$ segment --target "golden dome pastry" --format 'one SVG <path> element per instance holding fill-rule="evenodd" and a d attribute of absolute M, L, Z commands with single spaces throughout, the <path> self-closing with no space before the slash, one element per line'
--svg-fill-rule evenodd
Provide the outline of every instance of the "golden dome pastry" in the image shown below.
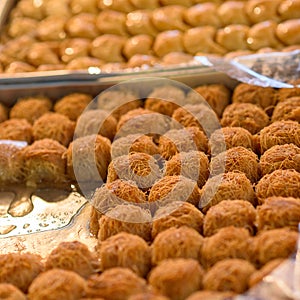
<path fill-rule="evenodd" d="M 53 0 L 49 0 L 45 1 L 42 1 L 40 8 L 44 12 L 46 16 L 56 16 L 69 17 L 67 18 L 71 17 L 72 14 L 69 5 L 69 0 L 62 0 L 58 2 L 59 1 Z"/>
<path fill-rule="evenodd" d="M 126 40 L 124 47 L 123 52 L 127 59 L 131 57 L 136 54 L 142 54 L 146 55 L 151 54 L 153 39 L 151 36 L 147 35 L 136 35 Z"/>
<path fill-rule="evenodd" d="M 80 70 L 87 69 L 91 67 L 101 68 L 102 66 L 105 62 L 102 60 L 94 57 L 86 56 L 81 56 L 73 59 L 69 62 L 67 63 L 66 68 L 66 69 L 71 70 Z"/>
<path fill-rule="evenodd" d="M 300 44 L 300 19 L 291 19 L 293 20 L 288 20 L 279 24 L 276 29 L 276 34 L 280 41 L 284 43 L 285 45 L 289 45 Z"/>
<path fill-rule="evenodd" d="M 284 20 L 300 18 L 300 0 L 282 0 L 278 8 L 278 14 L 279 14 L 281 19 Z"/>
<path fill-rule="evenodd" d="M 73 14 L 78 14 L 83 12 L 96 14 L 99 12 L 98 5 L 98 1 L 96 0 L 88 0 L 90 1 L 82 0 L 70 0 L 70 7 Z"/>
<path fill-rule="evenodd" d="M 135 8 L 131 2 L 130 0 L 99 0 L 98 3 L 98 5 L 99 9 L 103 10 L 107 10 L 107 9 L 128 13 L 134 10 Z"/>
<path fill-rule="evenodd" d="M 223 47 L 230 51 L 241 50 L 245 50 L 248 48 L 247 45 L 247 36 L 249 29 L 249 27 L 245 25 L 233 24 L 232 24 L 218 30 L 216 36 L 216 42 L 222 46 Z"/>
<path fill-rule="evenodd" d="M 281 2 L 281 0 L 248 0 L 246 4 L 245 9 L 248 16 L 251 22 L 254 24 L 265 21 L 269 20 L 270 21 L 278 21 L 280 20 L 279 16 L 277 12 L 279 5 Z"/>
<path fill-rule="evenodd" d="M 35 34 L 36 29 L 38 25 L 38 21 L 30 18 L 23 17 L 19 17 L 17 18 L 13 18 L 9 24 L 8 33 L 11 38 L 15 38 L 19 36 L 25 35 L 34 36 Z"/>
<path fill-rule="evenodd" d="M 96 16 L 92 14 L 84 13 L 80 13 L 82 14 L 75 15 L 68 20 L 65 25 L 65 29 L 68 35 L 68 36 L 73 37 L 88 38 L 92 39 L 97 37 L 100 34 L 96 25 Z"/>
<path fill-rule="evenodd" d="M 33 72 L 35 71 L 35 67 L 25 62 L 19 61 L 14 61 L 7 66 L 4 71 L 6 73 L 18 73 L 29 72 Z"/>
<path fill-rule="evenodd" d="M 125 44 L 126 40 L 126 38 L 121 36 L 110 34 L 105 34 L 98 37 L 92 41 L 91 47 L 90 51 L 92 56 L 107 62 L 122 62 L 124 61 L 124 57 L 122 55 L 123 48 Z"/>
<path fill-rule="evenodd" d="M 41 8 L 41 1 L 40 3 L 30 0 L 20 0 L 22 1 L 18 1 L 15 8 L 15 12 L 25 17 L 27 17 L 38 20 L 42 20 L 45 16 L 44 12 Z"/>
<path fill-rule="evenodd" d="M 190 7 L 193 3 L 193 1 L 191 0 L 160 0 L 160 2 L 162 6 L 175 5 L 181 5 L 186 7 Z"/>
<path fill-rule="evenodd" d="M 61 42 L 59 51 L 61 59 L 63 62 L 67 63 L 77 57 L 81 57 L 88 56 L 89 53 L 90 41 L 89 39 L 79 38 L 75 38 L 73 39 L 68 39 L 64 40 Z"/>
<path fill-rule="evenodd" d="M 31 64 L 37 67 L 38 66 L 44 64 L 58 64 L 60 61 L 58 55 L 48 47 L 47 43 L 34 43 L 29 49 L 27 55 L 27 61 Z"/>
<path fill-rule="evenodd" d="M 191 54 L 195 54 L 199 52 L 205 53 L 224 54 L 226 53 L 226 49 L 221 46 L 214 41 L 214 39 L 217 30 L 212 26 L 203 26 L 199 27 L 192 28 L 186 31 L 183 36 L 183 44 L 186 51 Z"/>
<path fill-rule="evenodd" d="M 193 55 L 185 53 L 186 52 L 171 52 L 162 57 L 162 59 L 161 63 L 164 65 L 175 65 L 188 63 L 193 61 L 194 58 Z"/>
<path fill-rule="evenodd" d="M 248 36 L 247 40 L 248 46 L 251 50 L 258 50 L 261 48 L 268 47 L 272 47 L 278 49 L 282 48 L 284 46 L 283 45 L 277 37 L 276 32 L 278 36 L 278 32 L 277 23 L 273 21 L 266 21 L 254 25 L 250 28 L 248 32 Z"/>
<path fill-rule="evenodd" d="M 133 5 L 136 9 L 152 9 L 156 8 L 160 6 L 159 0 L 130 0 Z"/>
<path fill-rule="evenodd" d="M 151 17 L 152 15 L 152 11 L 148 10 L 137 10 L 127 14 L 126 25 L 128 32 L 132 35 L 147 34 L 154 37 L 156 36 L 158 32 L 154 25 L 153 24 Z"/>
<path fill-rule="evenodd" d="M 194 27 L 201 26 L 210 25 L 216 27 L 221 27 L 221 20 L 218 15 L 217 12 L 217 5 L 213 3 L 208 2 L 206 3 L 200 4 L 187 8 L 184 13 L 184 21 L 188 24 Z"/>
<path fill-rule="evenodd" d="M 125 13 L 111 10 L 104 10 L 98 14 L 96 21 L 96 25 L 98 28 L 101 33 L 105 34 L 129 35 L 128 34 L 126 28 L 126 15 Z"/>
<path fill-rule="evenodd" d="M 183 34 L 181 31 L 177 30 L 168 30 L 170 31 L 165 31 L 158 34 L 154 42 L 153 49 L 156 55 L 160 57 L 161 57 L 171 52 L 178 52 L 183 51 Z"/>
<path fill-rule="evenodd" d="M 170 5 L 168 6 L 167 6 L 155 9 L 152 14 L 152 21 L 157 30 L 161 31 L 172 30 L 179 30 L 184 31 L 188 29 L 189 27 L 184 21 L 184 14 L 186 9 L 184 6 L 178 5 Z"/>
<path fill-rule="evenodd" d="M 66 33 L 64 29 L 65 25 L 67 19 L 65 17 L 55 16 L 49 16 L 38 23 L 37 28 L 37 37 L 42 41 L 52 40 L 56 40 L 60 41 L 65 39 L 67 34 Z"/>
<path fill-rule="evenodd" d="M 226 1 L 218 7 L 217 12 L 223 26 L 226 26 L 232 24 L 237 24 L 250 25 L 250 22 L 248 17 L 245 11 L 245 8 L 246 2 L 240 1 Z"/>

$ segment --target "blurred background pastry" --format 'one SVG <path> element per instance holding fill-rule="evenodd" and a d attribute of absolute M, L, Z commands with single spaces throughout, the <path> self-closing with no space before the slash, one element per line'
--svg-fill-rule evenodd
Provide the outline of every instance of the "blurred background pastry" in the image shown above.
<path fill-rule="evenodd" d="M 100 10 L 104 10 L 109 9 L 118 11 L 126 13 L 128 13 L 134 10 L 135 8 L 132 3 L 131 0 L 109 0 L 111 1 L 103 0 L 99 0 L 98 2 L 98 6 Z"/>
<path fill-rule="evenodd" d="M 300 19 L 291 19 L 293 20 L 288 20 L 279 24 L 276 29 L 276 35 L 280 40 L 282 42 L 286 45 L 289 45 L 300 44 L 300 33 L 299 35 L 300 29 Z"/>
<path fill-rule="evenodd" d="M 278 8 L 278 13 L 280 16 L 281 20 L 293 19 L 300 18 L 300 0 L 282 0 Z"/>
<path fill-rule="evenodd" d="M 23 35 L 34 36 L 35 36 L 36 30 L 39 23 L 37 20 L 31 18 L 23 17 L 17 17 L 19 18 L 15 18 L 9 23 L 8 33 L 11 38 L 15 38 Z"/>
<path fill-rule="evenodd" d="M 36 30 L 37 32 L 37 37 L 42 41 L 49 41 L 54 40 L 60 41 L 64 40 L 67 36 L 67 34 L 65 31 L 64 27 L 67 20 L 65 17 L 57 16 L 49 16 L 38 23 Z"/>
<path fill-rule="evenodd" d="M 153 39 L 150 35 L 140 34 L 142 35 L 137 35 L 127 39 L 124 46 L 123 51 L 124 54 L 127 59 L 130 59 L 133 55 L 138 54 L 148 55 L 151 54 L 152 50 Z"/>
<path fill-rule="evenodd" d="M 227 1 L 223 3 L 217 8 L 217 12 L 223 26 L 226 26 L 232 24 L 237 24 L 250 25 L 250 21 L 246 13 L 245 9 L 246 1 Z"/>
<path fill-rule="evenodd" d="M 98 1 L 96 0 L 88 0 L 90 1 L 82 0 L 70 0 L 70 8 L 72 13 L 74 14 L 83 13 L 81 12 L 92 13 L 97 14 L 99 10 L 98 9 Z"/>
<path fill-rule="evenodd" d="M 89 39 L 81 38 L 74 38 L 72 39 L 67 39 L 63 40 L 60 44 L 59 50 L 59 54 L 61 59 L 64 63 L 68 63 L 74 59 L 78 57 L 84 57 L 89 55 L 89 50 L 91 41 Z"/>

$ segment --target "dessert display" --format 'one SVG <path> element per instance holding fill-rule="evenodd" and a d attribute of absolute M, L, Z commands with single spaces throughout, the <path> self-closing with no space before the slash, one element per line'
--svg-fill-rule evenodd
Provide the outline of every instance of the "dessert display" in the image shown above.
<path fill-rule="evenodd" d="M 223 0 L 199 1 L 194 0 L 178 1 L 157 0 L 153 1 L 126 0 L 120 1 L 95 0 L 86 2 L 77 0 L 65 0 L 58 3 L 52 0 L 47 0 L 40 3 L 32 0 L 19 0 L 8 15 L 4 29 L 0 37 L 1 54 L 0 59 L 1 73 L 33 72 L 55 70 L 86 70 L 90 67 L 97 67 L 104 72 L 119 71 L 134 68 L 186 64 L 193 61 L 195 55 L 232 57 L 264 51 L 290 51 L 292 47 L 299 47 L 300 42 L 298 33 L 300 29 L 299 0 L 254 0 L 244 1 L 240 0 L 228 1 Z M 112 62 L 115 68 L 110 68 Z"/>
<path fill-rule="evenodd" d="M 41 196 L 41 186 L 58 188 L 61 184 L 74 187 L 89 200 L 87 217 L 84 221 L 84 226 L 95 243 L 93 248 L 88 247 L 77 233 L 72 236 L 73 240 L 49 246 L 47 254 L 43 256 L 23 248 L 17 253 L 4 253 L 0 255 L 0 296 L 3 290 L 17 299 L 107 299 L 179 299 L 229 299 L 258 285 L 262 278 L 283 264 L 296 251 L 300 216 L 300 154 L 298 106 L 299 87 L 288 89 L 257 86 L 241 83 L 232 89 L 224 84 L 195 84 L 193 88 L 168 85 L 161 84 L 152 88 L 141 86 L 142 91 L 121 87 L 105 91 L 95 98 L 92 93 L 67 93 L 55 99 L 42 95 L 20 98 L 10 105 L 1 105 L 3 117 L 0 123 L 0 181 L 1 193 L 11 184 L 37 190 L 36 197 Z M 114 7 L 123 15 L 138 1 L 114 1 Z M 14 201 L 5 200 L 0 212 L 0 217 L 13 208 L 17 215 L 19 207 Z M 28 198 L 31 211 L 39 204 Z M 82 9 L 91 10 L 95 6 L 85 7 L 83 0 Z M 6 232 L 0 231 L 1 237 L 5 237 Z"/>

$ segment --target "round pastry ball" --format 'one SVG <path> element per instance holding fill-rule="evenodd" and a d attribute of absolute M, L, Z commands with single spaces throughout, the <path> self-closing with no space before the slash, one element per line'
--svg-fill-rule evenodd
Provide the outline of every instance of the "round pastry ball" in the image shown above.
<path fill-rule="evenodd" d="M 221 84 L 211 84 L 207 85 L 204 85 L 194 88 L 194 91 L 201 95 L 207 102 L 209 105 L 218 116 L 219 117 L 221 117 L 224 110 L 227 105 L 229 105 L 230 101 L 231 92 L 230 91 L 225 85 Z M 191 103 L 191 97 L 196 97 L 193 95 L 195 94 L 190 92 L 187 96 L 187 103 Z"/>
<path fill-rule="evenodd" d="M 293 144 L 285 144 L 283 145 L 276 145 L 272 147 L 263 153 L 260 158 L 260 164 L 261 172 L 262 176 L 269 174 L 278 169 L 294 169 L 298 172 L 300 172 L 300 148 Z"/>
<path fill-rule="evenodd" d="M 197 151 L 197 150 L 206 153 L 208 152 L 208 140 L 205 134 L 199 128 L 194 126 L 195 127 L 189 127 L 181 129 L 172 129 L 168 131 L 163 135 L 159 137 L 158 144 L 158 148 L 160 153 L 163 158 L 168 160 L 178 153 L 184 152 Z"/>
<path fill-rule="evenodd" d="M 253 263 L 260 267 L 264 265 L 270 261 L 277 258 L 287 258 L 295 252 L 296 250 L 298 238 L 298 233 L 290 230 L 286 228 L 281 228 L 277 229 L 274 229 L 261 232 L 252 239 L 251 246 L 251 254 Z"/>
<path fill-rule="evenodd" d="M 249 286 L 250 288 L 257 284 L 259 284 L 264 278 L 265 277 L 275 270 L 279 265 L 284 263 L 285 259 L 281 258 L 276 258 L 278 259 L 274 259 L 265 264 L 263 267 L 258 270 L 257 270 L 250 276 L 249 281 Z"/>
<path fill-rule="evenodd" d="M 67 147 L 73 138 L 75 127 L 75 122 L 71 121 L 68 117 L 58 113 L 50 112 L 46 113 L 34 122 L 32 129 L 33 133 L 33 137 L 35 141 L 47 138 L 55 140 Z"/>
<path fill-rule="evenodd" d="M 51 252 L 48 256 L 45 263 L 45 268 L 46 270 L 58 268 L 61 269 L 73 271 L 77 273 L 84 278 L 88 278 L 92 274 L 98 271 L 99 267 L 99 263 L 97 258 L 95 254 L 91 252 L 86 245 L 78 241 L 73 241 L 71 242 L 62 242 L 54 249 Z"/>
<path fill-rule="evenodd" d="M 250 277 L 256 270 L 254 266 L 249 262 L 245 260 L 241 259 L 226 259 L 215 264 L 204 276 L 203 281 L 203 285 L 205 289 L 216 291 L 231 291 L 240 294 L 244 292 L 248 289 L 248 281 Z"/>
<path fill-rule="evenodd" d="M 290 88 L 282 88 L 278 89 L 278 101 L 281 102 L 287 100 L 289 98 L 295 97 L 299 97 L 300 95 L 300 88 L 295 86 L 296 87 Z M 297 85 L 297 82 L 293 83 L 293 82 L 291 83 Z"/>
<path fill-rule="evenodd" d="M 137 152 L 127 155 L 119 156 L 112 160 L 108 167 L 107 182 L 112 182 L 117 179 L 130 180 L 134 181 L 140 189 L 147 189 L 151 188 L 153 184 L 157 181 L 162 178 L 163 174 L 156 159 L 152 156 L 145 153 Z"/>
<path fill-rule="evenodd" d="M 50 99 L 46 97 L 42 96 L 40 97 L 35 97 L 21 98 L 15 103 L 11 109 L 9 114 L 10 118 L 26 119 L 29 123 L 33 124 L 36 120 L 44 114 L 50 111 L 52 107 L 52 103 Z"/>
<path fill-rule="evenodd" d="M 139 236 L 124 232 L 119 233 L 110 237 L 104 241 L 99 242 L 98 249 L 98 256 L 101 262 L 101 267 L 103 271 L 110 268 L 119 267 L 129 268 L 133 271 L 138 275 L 142 277 L 146 276 L 151 267 L 151 251 L 149 245 Z"/>
<path fill-rule="evenodd" d="M 32 282 L 43 270 L 43 265 L 41 261 L 41 257 L 37 255 L 29 253 L 19 254 L 21 253 L 9 253 L 0 255 L 0 283 L 9 283 L 19 288 L 22 292 L 26 293 L 29 287 Z"/>
<path fill-rule="evenodd" d="M 252 135 L 258 132 L 269 124 L 269 116 L 265 113 L 263 109 L 254 104 L 250 103 L 232 103 L 225 108 L 221 121 L 222 127 L 230 126 L 231 127 L 241 127 L 247 129 Z"/>
<path fill-rule="evenodd" d="M 0 123 L 8 119 L 8 109 L 4 104 L 0 103 Z"/>
<path fill-rule="evenodd" d="M 159 58 L 153 55 L 149 54 L 145 55 L 146 54 L 135 54 L 128 60 L 127 64 L 127 68 L 131 68 L 135 69 L 136 68 L 147 69 L 160 63 L 160 62 Z"/>
<path fill-rule="evenodd" d="M 0 174 L 0 183 L 4 183 L 4 184 L 20 182 L 24 179 L 23 166 L 21 151 L 22 147 L 16 145 L 11 143 L 10 144 L 4 143 L 0 143 L 0 170 L 5 170 L 5 172 L 1 171 Z"/>
<path fill-rule="evenodd" d="M 54 106 L 54 111 L 63 115 L 67 116 L 70 120 L 74 121 L 78 120 L 77 119 L 92 100 L 93 99 L 92 95 L 84 93 L 72 93 L 65 96 L 60 99 L 58 99 Z"/>
<path fill-rule="evenodd" d="M 224 292 L 205 290 L 201 291 L 198 291 L 190 295 L 186 300 L 204 300 L 202 299 L 209 300 L 225 300 L 234 299 L 235 295 L 235 293 L 228 291 Z"/>
<path fill-rule="evenodd" d="M 254 191 L 251 183 L 244 173 L 229 172 L 227 173 L 221 174 L 213 177 L 209 179 L 203 187 L 201 191 L 201 196 L 199 206 L 205 213 L 211 206 L 215 205 L 224 200 L 234 200 L 236 199 L 249 201 L 250 203 L 255 204 L 256 199 Z"/>
<path fill-rule="evenodd" d="M 254 232 L 256 219 L 256 211 L 253 205 L 247 201 L 243 200 L 224 200 L 219 203 L 211 207 L 206 214 L 204 218 L 203 227 L 203 232 L 204 236 L 211 236 L 218 232 L 222 228 L 226 227 L 231 226 L 239 227 L 248 229 L 251 234 L 255 233 Z"/>
<path fill-rule="evenodd" d="M 122 204 L 117 206 L 113 208 L 100 218 L 99 222 L 99 226 L 98 239 L 102 241 L 116 234 L 124 231 L 125 232 L 137 235 L 141 237 L 147 241 L 151 240 L 151 231 L 152 225 L 151 223 L 152 219 L 150 211 L 139 206 L 131 204 Z"/>
<path fill-rule="evenodd" d="M 107 183 L 96 189 L 93 195 L 91 200 L 91 204 L 97 209 L 100 214 L 104 214 L 105 213 L 112 208 L 120 204 L 133 203 L 146 203 L 146 196 L 144 192 L 138 188 L 137 184 L 133 181 L 128 181 L 121 179 L 117 179 L 113 181 L 108 183 Z"/>
<path fill-rule="evenodd" d="M 148 201 L 151 202 L 158 207 L 166 205 L 168 203 L 175 201 L 185 201 L 197 205 L 199 201 L 200 197 L 200 191 L 197 185 L 197 182 L 187 178 L 183 176 L 179 176 L 173 175 L 175 176 L 166 176 L 159 180 L 154 183 L 149 192 Z"/>
<path fill-rule="evenodd" d="M 261 206 L 257 206 L 257 228 L 259 231 L 263 230 L 267 230 L 285 227 L 289 228 L 293 230 L 298 231 L 298 225 L 300 218 L 300 199 L 298 198 L 272 196 L 274 197 L 267 198 Z"/>
<path fill-rule="evenodd" d="M 27 185 L 34 185 L 45 182 L 50 184 L 57 183 L 62 183 L 67 181 L 67 178 L 65 170 L 66 168 L 66 161 L 63 156 L 67 149 L 57 141 L 50 139 L 41 139 L 26 147 L 22 149 L 21 154 L 23 162 L 24 174 Z"/>
<path fill-rule="evenodd" d="M 273 172 L 262 177 L 255 187 L 256 194 L 259 203 L 264 203 L 265 199 L 273 196 L 290 197 L 295 197 L 295 198 L 299 197 L 300 181 L 300 173 L 292 169 L 286 170 L 277 169 Z"/>
<path fill-rule="evenodd" d="M 280 41 L 289 46 L 292 45 L 296 45 L 300 43 L 300 39 L 298 34 L 300 27 L 300 22 L 299 18 L 294 18 L 296 19 L 287 20 L 280 23 L 278 25 L 276 28 L 276 35 Z"/>
<path fill-rule="evenodd" d="M 7 283 L 0 283 L 0 299 L 15 300 L 26 300 L 26 296 L 15 286 L 11 284 Z"/>
<path fill-rule="evenodd" d="M 187 202 L 177 201 L 173 201 L 164 206 L 160 207 L 155 213 L 153 219 L 151 236 L 153 240 L 161 232 L 167 229 L 172 228 L 177 228 L 183 226 L 187 226 L 195 230 L 200 233 L 202 232 L 203 219 L 204 217 L 201 211 L 191 204 Z"/>
<path fill-rule="evenodd" d="M 140 152 L 145 153 L 151 155 L 159 154 L 158 146 L 154 143 L 153 137 L 145 135 L 136 134 L 132 134 L 125 137 L 121 137 L 113 141 L 111 149 L 112 156 L 112 160 L 113 159 L 120 156 L 126 155 L 133 152 Z"/>
<path fill-rule="evenodd" d="M 0 139 L 7 140 L 11 140 L 24 141 L 28 143 L 29 144 L 31 143 L 33 138 L 32 133 L 32 125 L 25 119 L 20 119 L 12 118 L 14 119 L 9 119 L 0 123 Z"/>
<path fill-rule="evenodd" d="M 218 129 L 210 136 L 209 143 L 210 153 L 214 156 L 228 149 L 241 146 L 253 151 L 257 150 L 256 149 L 253 137 L 251 133 L 247 130 L 241 127 L 224 127 L 219 129 Z"/>
<path fill-rule="evenodd" d="M 137 275 L 131 270 L 127 268 L 115 267 L 104 271 L 103 273 L 93 275 L 87 280 L 86 297 L 95 298 L 99 297 L 104 299 L 119 300 L 126 300 L 132 295 L 145 292 L 147 291 L 147 285 L 145 280 Z"/>
<path fill-rule="evenodd" d="M 78 118 L 76 125 L 75 134 L 77 137 L 81 137 L 94 134 L 99 134 L 111 140 L 114 138 L 116 131 L 117 121 L 114 116 L 110 115 L 107 111 L 100 109 L 94 110 L 88 110 L 83 112 Z"/>
<path fill-rule="evenodd" d="M 239 83 L 235 88 L 232 95 L 232 103 L 251 103 L 257 105 L 270 114 L 277 102 L 277 92 L 275 88 L 269 87 L 263 87 L 249 84 L 245 83 Z"/>
<path fill-rule="evenodd" d="M 289 120 L 296 121 L 300 124 L 300 96 L 295 96 L 278 103 L 275 107 L 271 118 L 272 122 L 285 120 Z"/>
<path fill-rule="evenodd" d="M 300 124 L 297 122 L 287 120 L 289 121 L 277 121 L 262 129 L 258 136 L 258 141 L 261 154 L 273 146 L 278 145 L 290 144 L 290 143 L 294 144 L 300 148 Z"/>
<path fill-rule="evenodd" d="M 86 285 L 85 281 L 81 276 L 76 273 L 72 271 L 65 270 L 59 269 L 51 269 L 40 274 L 32 283 L 29 289 L 28 296 L 28 300 L 50 300 L 55 299 L 76 300 L 82 298 L 85 294 L 85 289 Z"/>
<path fill-rule="evenodd" d="M 76 180 L 80 182 L 96 181 L 100 180 L 105 181 L 107 173 L 107 168 L 111 160 L 111 156 L 110 152 L 111 148 L 111 144 L 110 140 L 100 135 L 89 135 L 87 136 L 81 137 L 71 142 L 65 154 L 67 162 L 67 174 L 72 180 Z"/>
<path fill-rule="evenodd" d="M 210 172 L 212 176 L 224 173 L 225 172 L 240 172 L 245 174 L 249 180 L 253 183 L 257 182 L 260 177 L 260 169 L 258 156 L 252 151 L 240 146 L 231 148 L 230 149 L 219 154 L 211 159 L 210 166 Z"/>
<path fill-rule="evenodd" d="M 209 176 L 209 162 L 208 158 L 204 152 L 200 151 L 191 151 L 187 152 L 181 152 L 174 155 L 170 160 L 165 163 L 165 176 L 180 175 L 189 178 L 197 182 L 198 186 L 201 188 L 205 183 Z"/>
<path fill-rule="evenodd" d="M 152 258 L 151 260 L 153 265 L 157 265 L 161 262 L 166 259 L 173 258 L 191 258 L 199 261 L 200 255 L 200 251 L 202 247 L 204 239 L 195 229 L 185 226 L 177 227 L 172 227 L 161 232 L 156 236 L 151 246 L 152 254 Z"/>
<path fill-rule="evenodd" d="M 201 289 L 202 285 L 202 281 L 204 273 L 203 269 L 197 261 L 193 259 L 188 259 L 179 258 L 175 259 L 167 259 L 163 261 L 157 266 L 151 270 L 149 277 L 149 284 L 160 292 L 164 295 L 172 299 L 177 300 L 182 300 L 184 299 L 197 290 Z"/>
<path fill-rule="evenodd" d="M 249 259 L 249 251 L 250 235 L 248 230 L 244 228 L 240 228 L 231 226 L 219 229 L 217 233 L 205 239 L 201 251 L 201 261 L 203 266 L 207 268 L 211 267 L 218 262 L 222 260 L 230 258 Z"/>

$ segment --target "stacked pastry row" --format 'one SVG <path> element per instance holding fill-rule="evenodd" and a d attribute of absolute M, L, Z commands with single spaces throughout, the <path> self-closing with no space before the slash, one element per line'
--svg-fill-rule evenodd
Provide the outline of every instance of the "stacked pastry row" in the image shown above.
<path fill-rule="evenodd" d="M 21 0 L 12 11 L 6 30 L 2 36 L 0 60 L 2 71 L 10 73 L 40 70 L 75 69 L 85 69 L 92 66 L 108 71 L 158 64 L 178 64 L 192 61 L 194 55 L 225 55 L 231 57 L 237 55 L 253 53 L 259 51 L 288 51 L 299 48 L 300 41 L 298 33 L 300 29 L 299 0 L 275 0 L 227 1 L 223 3 L 201 1 L 197 3 L 174 1 L 131 3 L 131 1 L 96 1 L 86 4 L 81 1 L 64 0 L 57 3 L 52 0 L 43 1 L 39 6 L 32 0 Z"/>

